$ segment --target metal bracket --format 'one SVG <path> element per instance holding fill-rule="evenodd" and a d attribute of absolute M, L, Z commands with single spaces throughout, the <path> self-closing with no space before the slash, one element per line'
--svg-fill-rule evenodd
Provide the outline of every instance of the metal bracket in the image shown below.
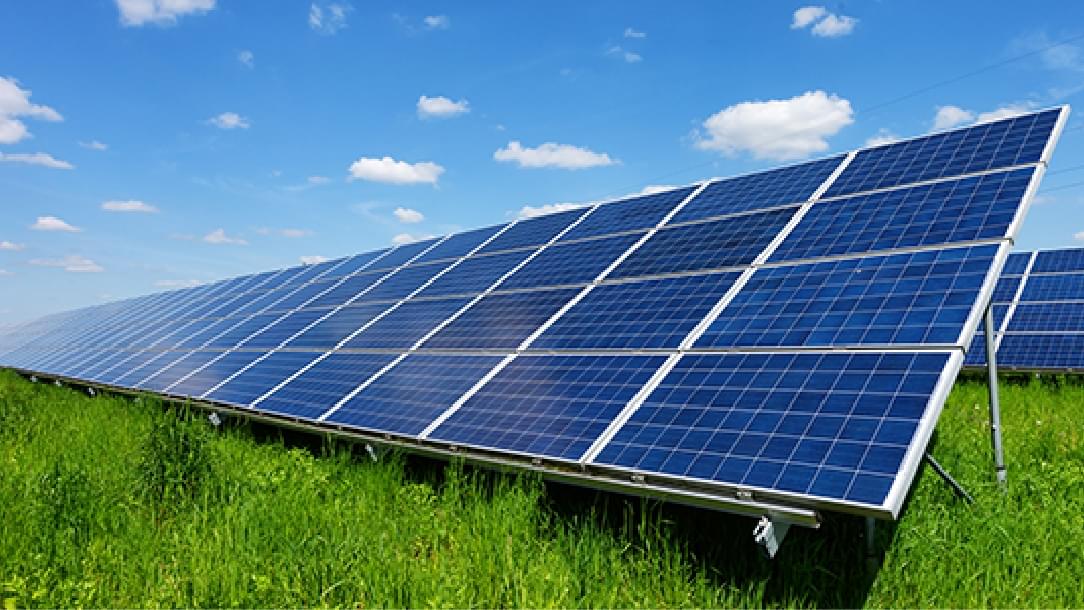
<path fill-rule="evenodd" d="M 934 458 L 928 451 L 924 456 L 926 461 L 934 470 L 953 490 L 955 495 L 969 504 L 974 504 L 974 499 Z"/>
<path fill-rule="evenodd" d="M 774 521 L 767 516 L 762 516 L 753 531 L 754 539 L 762 554 L 769 559 L 774 558 L 778 552 L 782 542 L 790 528 L 790 524 L 784 521 Z"/>
<path fill-rule="evenodd" d="M 223 422 L 220 416 L 217 412 L 213 411 L 208 414 L 207 418 L 211 425 L 215 427 L 219 427 Z"/>
<path fill-rule="evenodd" d="M 91 397 L 95 397 L 96 396 L 96 392 L 94 388 L 92 387 L 87 387 L 86 390 L 87 394 Z"/>

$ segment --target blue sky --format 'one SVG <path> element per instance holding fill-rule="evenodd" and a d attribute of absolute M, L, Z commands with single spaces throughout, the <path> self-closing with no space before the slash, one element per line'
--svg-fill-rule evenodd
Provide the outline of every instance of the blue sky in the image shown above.
<path fill-rule="evenodd" d="M 1066 103 L 1077 105 L 1017 245 L 1022 248 L 1084 246 L 1084 181 L 1084 26 L 1076 2 L 987 4 L 912 2 L 817 4 L 689 2 L 681 4 L 614 2 L 521 3 L 245 2 L 234 0 L 43 0 L 0 4 L 0 197 L 5 209 L 0 231 L 0 325 L 50 312 L 240 274 L 375 249 L 403 240 L 505 221 L 546 206 L 614 197 L 651 187 L 746 172 L 862 146 L 873 139 L 911 136 L 1014 111 Z"/>

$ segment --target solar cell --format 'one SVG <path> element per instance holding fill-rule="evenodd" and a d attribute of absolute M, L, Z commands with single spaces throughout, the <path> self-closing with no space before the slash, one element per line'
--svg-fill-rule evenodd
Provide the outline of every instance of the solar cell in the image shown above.
<path fill-rule="evenodd" d="M 1007 328 L 1007 332 L 1084 332 L 1084 303 L 1076 302 L 1032 303 L 1021 302 L 1017 306 Z M 1080 359 L 1084 362 L 1084 354 L 1079 354 Z"/>
<path fill-rule="evenodd" d="M 1010 254 L 1003 268 L 1003 275 L 1023 275 L 1026 271 L 1032 255 L 1032 252 L 1015 252 Z"/>
<path fill-rule="evenodd" d="M 531 349 L 643 349 L 676 348 L 732 286 L 739 274 L 726 272 L 599 285 L 559 318 L 531 344 Z"/>
<path fill-rule="evenodd" d="M 421 433 L 426 427 L 502 360 L 502 356 L 491 356 L 413 353 L 406 356 L 403 360 L 347 401 L 338 409 L 325 418 L 328 423 L 414 436 Z"/>
<path fill-rule="evenodd" d="M 519 221 L 480 249 L 477 253 L 488 253 L 531 246 L 541 245 L 549 241 L 586 213 L 587 209 L 576 209 L 567 211 L 539 216 L 534 218 Z"/>
<path fill-rule="evenodd" d="M 1084 273 L 1069 273 L 1049 275 L 1036 275 L 1035 268 L 1030 274 L 1019 299 L 1023 302 L 1062 301 L 1071 300 L 1084 300 Z"/>
<path fill-rule="evenodd" d="M 386 270 L 406 264 L 436 245 L 442 238 L 435 238 L 426 240 L 400 245 L 391 250 L 385 255 L 373 261 L 373 263 L 365 268 L 367 270 Z"/>
<path fill-rule="evenodd" d="M 1021 200 L 1034 172 L 1032 167 L 1015 171 L 992 174 L 880 192 L 843 199 L 815 203 L 793 231 L 774 252 L 769 260 L 778 261 L 811 258 L 1003 237 L 1017 215 Z"/>
<path fill-rule="evenodd" d="M 382 278 L 386 277 L 389 272 L 385 270 L 379 271 L 368 271 L 337 281 L 327 282 L 323 292 L 305 304 L 305 308 L 338 307 L 364 294 Z"/>
<path fill-rule="evenodd" d="M 828 190 L 825 196 L 829 197 L 945 177 L 965 174 L 997 168 L 1038 162 L 1051 135 L 1062 109 L 1058 108 L 1043 112 L 1023 115 L 1012 119 L 987 123 L 970 128 L 951 131 L 864 150 L 859 153 Z"/>
<path fill-rule="evenodd" d="M 333 348 L 340 342 L 392 306 L 392 302 L 368 303 L 346 306 L 336 311 L 326 318 L 314 324 L 303 332 L 286 343 L 284 347 L 295 348 L 304 348 L 328 350 Z"/>
<path fill-rule="evenodd" d="M 1084 271 L 1084 248 L 1075 248 L 1071 249 L 1047 250 L 1039 250 L 1031 273 L 1052 273 Z"/>
<path fill-rule="evenodd" d="M 194 368 L 192 372 L 182 376 L 178 382 L 166 387 L 165 391 L 175 395 L 194 397 L 203 396 L 206 392 L 224 381 L 265 354 L 265 351 L 258 351 L 239 350 L 216 355 L 204 366 Z"/>
<path fill-rule="evenodd" d="M 449 317 L 469 302 L 471 298 L 448 298 L 428 300 L 409 300 L 390 312 L 344 344 L 342 349 L 394 349 L 405 350 L 421 339 L 441 322 Z"/>
<path fill-rule="evenodd" d="M 218 401 L 247 407 L 254 401 L 299 370 L 320 356 L 319 352 L 278 351 L 269 353 L 266 358 L 255 363 L 228 381 L 206 393 L 205 397 Z"/>
<path fill-rule="evenodd" d="M 285 315 L 265 328 L 245 340 L 242 344 L 245 348 L 262 349 L 270 349 L 280 346 L 294 335 L 330 313 L 331 309 L 303 309 Z"/>
<path fill-rule="evenodd" d="M 450 260 L 422 265 L 410 265 L 399 269 L 374 286 L 365 293 L 361 300 L 368 301 L 399 300 L 406 297 L 447 268 Z"/>
<path fill-rule="evenodd" d="M 372 354 L 332 353 L 255 405 L 261 410 L 312 420 L 318 417 L 351 391 L 397 357 L 393 354 Z"/>
<path fill-rule="evenodd" d="M 149 378 L 137 380 L 134 385 L 142 389 L 160 392 L 171 386 L 179 380 L 205 365 L 221 354 L 221 352 L 207 351 L 195 351 L 193 352 L 174 352 L 173 357 L 169 358 L 169 364 L 162 367 Z"/>
<path fill-rule="evenodd" d="M 750 488 L 768 489 L 837 501 L 853 502 L 879 508 L 884 506 L 923 417 L 933 408 L 931 397 L 950 356 L 946 353 L 866 353 L 686 354 L 603 448 L 593 463 Z"/>
<path fill-rule="evenodd" d="M 268 307 L 266 311 L 273 312 L 283 312 L 296 309 L 304 305 L 318 295 L 330 288 L 332 284 L 325 282 L 302 285 L 278 301 Z"/>
<path fill-rule="evenodd" d="M 425 263 L 440 260 L 458 258 L 468 254 L 508 225 L 495 225 L 451 235 L 446 239 L 414 260 L 416 264 Z"/>
<path fill-rule="evenodd" d="M 751 263 L 777 235 L 794 214 L 798 208 L 787 208 L 779 210 L 751 214 L 712 221 L 661 229 L 609 274 L 608 278 L 619 278 L 696 271 L 745 265 Z"/>
<path fill-rule="evenodd" d="M 585 284 L 590 282 L 642 237 L 643 233 L 633 233 L 611 237 L 551 245 L 500 284 L 499 290 L 530 288 L 545 286 Z"/>
<path fill-rule="evenodd" d="M 840 164 L 844 160 L 842 155 L 810 162 L 713 182 L 699 195 L 679 212 L 671 223 L 679 223 L 789 204 L 803 203 L 810 198 Z"/>
<path fill-rule="evenodd" d="M 566 241 L 636 230 L 642 230 L 654 227 L 679 204 L 694 191 L 696 187 L 684 187 L 644 196 L 606 203 L 598 207 L 595 211 L 562 237 L 561 241 Z"/>
<path fill-rule="evenodd" d="M 468 257 L 431 283 L 417 294 L 421 297 L 445 296 L 482 293 L 504 275 L 509 272 L 533 253 L 535 249 L 521 249 L 489 255 Z"/>
<path fill-rule="evenodd" d="M 841 260 L 759 269 L 695 344 L 700 348 L 801 346 L 813 347 L 872 345 L 945 344 L 957 343 L 1000 246 L 990 245 Z"/>
<path fill-rule="evenodd" d="M 578 460 L 630 400 L 646 383 L 665 360 L 665 356 L 597 355 L 523 355 L 511 362 L 432 432 L 428 438 L 459 444 L 572 461 Z"/>
<path fill-rule="evenodd" d="M 1056 369 L 1061 370 L 1084 370 L 1084 334 L 1027 334 L 1007 333 L 1002 338 L 997 351 L 998 366 L 1010 369 L 1016 368 L 1030 370 Z"/>
<path fill-rule="evenodd" d="M 258 314 L 242 321 L 208 342 L 204 347 L 227 349 L 238 345 L 252 335 L 274 323 L 281 315 L 276 313 Z"/>
<path fill-rule="evenodd" d="M 578 288 L 494 294 L 487 295 L 474 304 L 461 315 L 430 338 L 421 346 L 425 349 L 514 349 L 526 339 L 579 292 Z"/>

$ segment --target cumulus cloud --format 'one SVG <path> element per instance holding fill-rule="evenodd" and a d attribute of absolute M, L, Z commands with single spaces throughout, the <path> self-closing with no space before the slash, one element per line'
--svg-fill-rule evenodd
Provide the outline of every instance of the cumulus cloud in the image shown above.
<path fill-rule="evenodd" d="M 401 233 L 396 235 L 392 238 L 392 242 L 398 245 L 402 245 L 424 240 L 429 239 L 434 236 L 427 234 L 418 235 L 407 233 Z"/>
<path fill-rule="evenodd" d="M 88 142 L 82 141 L 78 142 L 79 146 L 88 149 L 98 151 L 104 151 L 108 149 L 107 145 L 97 140 L 92 140 Z"/>
<path fill-rule="evenodd" d="M 254 68 L 254 53 L 250 50 L 243 50 L 238 53 L 237 58 L 239 62 L 249 68 Z"/>
<path fill-rule="evenodd" d="M 202 14 L 214 9 L 217 0 L 115 0 L 120 16 L 121 23 L 126 26 L 141 26 L 149 23 L 162 26 L 175 25 L 180 16 Z"/>
<path fill-rule="evenodd" d="M 990 122 L 1019 115 L 1029 112 L 1035 108 L 1035 103 L 1023 102 L 1021 103 L 1009 104 L 995 109 L 991 111 L 980 113 L 977 117 L 975 123 L 981 123 Z"/>
<path fill-rule="evenodd" d="M 202 238 L 204 242 L 217 245 L 246 245 L 249 243 L 242 238 L 230 236 L 225 233 L 224 229 L 218 228 L 209 233 Z"/>
<path fill-rule="evenodd" d="M 80 232 L 83 230 L 74 226 L 55 216 L 38 216 L 34 224 L 30 226 L 31 229 L 41 231 L 66 232 Z"/>
<path fill-rule="evenodd" d="M 154 286 L 162 288 L 172 289 L 196 287 L 204 284 L 204 280 L 192 279 L 163 279 L 154 281 Z"/>
<path fill-rule="evenodd" d="M 627 27 L 624 32 L 624 38 L 641 39 L 646 38 L 646 33 L 637 31 L 630 27 Z"/>
<path fill-rule="evenodd" d="M 419 97 L 416 106 L 418 116 L 423 119 L 432 118 L 448 118 L 467 113 L 469 112 L 469 104 L 467 100 L 454 101 L 446 97 L 441 96 L 433 97 L 423 95 Z"/>
<path fill-rule="evenodd" d="M 397 207 L 393 213 L 397 220 L 403 223 L 409 224 L 422 222 L 424 219 L 424 215 L 420 212 L 413 209 L 401 207 Z"/>
<path fill-rule="evenodd" d="M 954 105 L 938 106 L 933 123 L 933 130 L 940 130 L 947 129 L 973 121 L 975 117 L 974 113 L 970 111 Z"/>
<path fill-rule="evenodd" d="M 133 213 L 155 213 L 159 211 L 157 207 L 138 200 L 112 200 L 101 203 L 101 210 L 112 212 Z"/>
<path fill-rule="evenodd" d="M 607 55 L 621 59 L 627 63 L 637 63 L 643 60 L 640 54 L 628 50 L 618 45 L 614 45 L 609 48 L 606 53 Z"/>
<path fill-rule="evenodd" d="M 423 23 L 427 29 L 446 29 L 450 28 L 450 18 L 446 15 L 436 15 L 434 16 L 427 16 L 423 18 Z"/>
<path fill-rule="evenodd" d="M 30 103 L 31 91 L 20 87 L 17 79 L 0 77 L 0 144 L 12 144 L 32 136 L 24 123 L 15 117 L 25 117 L 54 122 L 62 121 L 63 117 L 54 109 L 48 106 Z"/>
<path fill-rule="evenodd" d="M 704 121 L 702 132 L 695 134 L 695 146 L 705 150 L 714 150 L 733 155 L 743 151 L 752 153 L 755 158 L 784 160 L 800 158 L 829 149 L 827 139 L 853 122 L 853 112 L 849 100 L 817 90 L 788 99 L 744 102 L 724 108 Z"/>
<path fill-rule="evenodd" d="M 899 140 L 899 136 L 884 128 L 881 128 L 872 136 L 867 139 L 864 146 L 871 147 L 893 143 Z"/>
<path fill-rule="evenodd" d="M 329 260 L 327 257 L 319 255 L 302 255 L 299 259 L 301 263 L 307 265 L 318 264 Z"/>
<path fill-rule="evenodd" d="M 360 158 L 349 166 L 349 180 L 362 180 L 392 184 L 417 184 L 421 183 L 436 184 L 441 174 L 445 171 L 443 167 L 435 163 L 429 162 L 409 163 L 386 156 L 378 159 L 365 157 Z"/>
<path fill-rule="evenodd" d="M 0 241 L 0 251 L 20 251 L 24 249 L 24 246 L 10 241 L 2 240 L 4 241 Z"/>
<path fill-rule="evenodd" d="M 235 129 L 237 128 L 246 129 L 250 127 L 250 123 L 248 119 L 234 112 L 225 112 L 207 120 L 208 123 L 222 129 Z"/>
<path fill-rule="evenodd" d="M 547 204 L 539 206 L 524 205 L 517 214 L 517 218 L 525 219 L 575 209 L 582 208 L 590 204 L 578 203 L 558 203 L 554 204 Z"/>
<path fill-rule="evenodd" d="M 333 35 L 347 26 L 347 16 L 354 8 L 348 3 L 332 3 L 324 4 L 312 3 L 309 10 L 308 22 L 311 29 L 325 35 Z"/>
<path fill-rule="evenodd" d="M 508 145 L 495 151 L 493 156 L 496 161 L 517 163 L 521 168 L 555 168 L 576 170 L 594 167 L 613 165 L 620 162 L 605 153 L 598 153 L 585 148 L 572 145 L 547 142 L 533 148 L 523 147 L 519 141 L 510 141 Z"/>
<path fill-rule="evenodd" d="M 823 37 L 840 37 L 851 33 L 858 23 L 858 19 L 848 16 L 831 13 L 823 6 L 805 6 L 793 11 L 791 29 L 803 29 L 812 25 L 811 32 L 814 36 Z"/>
<path fill-rule="evenodd" d="M 74 165 L 66 161 L 58 159 L 47 153 L 6 153 L 0 152 L 0 162 L 4 162 L 17 163 L 40 166 L 55 169 L 60 169 L 69 170 L 74 169 Z"/>
<path fill-rule="evenodd" d="M 69 255 L 58 259 L 32 259 L 28 262 L 33 265 L 38 266 L 61 268 L 68 272 L 79 273 L 96 273 L 105 271 L 103 267 L 88 258 L 78 255 Z"/>

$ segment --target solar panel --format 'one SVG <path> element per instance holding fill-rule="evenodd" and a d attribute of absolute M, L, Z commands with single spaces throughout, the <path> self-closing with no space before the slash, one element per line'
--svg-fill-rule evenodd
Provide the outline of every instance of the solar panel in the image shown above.
<path fill-rule="evenodd" d="M 457 453 L 486 463 L 521 464 L 555 477 L 813 523 L 820 509 L 896 518 L 949 390 L 986 305 L 992 299 L 1002 355 L 1033 358 L 1033 366 L 1077 367 L 1084 329 L 1084 254 L 1028 255 L 1007 253 L 1068 110 L 1060 108 L 785 167 L 464 232 L 314 265 L 261 273 L 49 317 L 0 333 L 0 365 L 197 399 L 263 416 L 292 418 L 329 431 L 430 452 Z M 972 346 L 967 363 L 981 358 Z"/>
<path fill-rule="evenodd" d="M 1075 248 L 1073 249 L 1049 250 L 1039 251 L 1036 257 L 1032 272 L 1037 274 L 1046 273 L 1074 272 L 1079 271 L 1084 272 L 1084 248 Z"/>

